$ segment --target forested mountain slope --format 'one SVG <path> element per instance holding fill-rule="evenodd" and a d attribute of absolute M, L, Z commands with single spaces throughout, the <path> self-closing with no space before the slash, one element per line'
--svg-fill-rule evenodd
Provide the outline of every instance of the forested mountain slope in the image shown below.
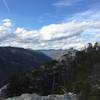
<path fill-rule="evenodd" d="M 17 72 L 17 71 L 21 71 L 28 70 L 35 68 L 40 68 L 38 67 L 47 61 L 51 61 L 52 59 L 46 55 L 40 52 L 26 49 L 14 47 L 0 47 L 0 86 L 4 85 L 5 82 L 3 81 L 6 81 L 10 75 L 11 75 Z"/>

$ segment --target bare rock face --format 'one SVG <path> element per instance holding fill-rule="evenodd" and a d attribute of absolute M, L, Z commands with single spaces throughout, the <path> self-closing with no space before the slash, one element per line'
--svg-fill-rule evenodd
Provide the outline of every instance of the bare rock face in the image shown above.
<path fill-rule="evenodd" d="M 72 93 L 67 93 L 69 94 L 59 95 L 52 95 L 44 96 L 40 96 L 36 94 L 24 94 L 18 97 L 16 97 L 5 99 L 8 100 L 78 100 L 76 95 Z"/>

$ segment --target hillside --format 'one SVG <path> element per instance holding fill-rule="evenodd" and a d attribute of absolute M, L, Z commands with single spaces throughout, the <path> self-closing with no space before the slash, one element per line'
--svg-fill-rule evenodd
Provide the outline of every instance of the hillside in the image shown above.
<path fill-rule="evenodd" d="M 5 81 L 7 80 L 9 76 L 17 72 L 23 70 L 21 71 L 29 70 L 35 68 L 39 68 L 39 66 L 48 61 L 52 60 L 51 58 L 40 52 L 35 51 L 21 48 L 13 47 L 0 47 L 0 88 L 3 84 L 4 86 Z"/>

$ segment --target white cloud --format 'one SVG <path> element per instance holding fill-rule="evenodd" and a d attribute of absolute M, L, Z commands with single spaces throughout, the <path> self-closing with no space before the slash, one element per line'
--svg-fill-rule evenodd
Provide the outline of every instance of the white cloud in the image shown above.
<path fill-rule="evenodd" d="M 12 24 L 10 19 L 4 19 L 3 22 L 3 26 L 7 27 L 8 28 L 12 27 Z"/>
<path fill-rule="evenodd" d="M 17 28 L 15 31 L 17 37 L 24 39 L 33 38 L 39 37 L 38 36 L 38 31 L 37 30 L 33 30 L 29 31 L 24 29 L 25 28 Z"/>
<path fill-rule="evenodd" d="M 53 6 L 60 7 L 69 6 L 78 2 L 82 0 L 59 0 L 59 1 L 53 4 Z"/>
<path fill-rule="evenodd" d="M 9 34 L 11 31 L 12 24 L 10 19 L 4 19 L 1 24 L 0 27 L 0 39 L 5 38 L 3 37 L 7 37 L 11 34 Z"/>
<path fill-rule="evenodd" d="M 41 27 L 40 29 L 34 30 L 28 30 L 24 28 L 18 27 L 14 30 L 13 27 L 13 25 L 10 19 L 7 19 L 3 20 L 0 26 L 0 45 L 3 46 L 14 46 L 27 48 L 38 49 L 64 49 L 73 47 L 75 48 L 79 48 L 84 47 L 85 44 L 89 42 L 93 42 L 100 41 L 100 16 L 98 12 L 84 12 L 86 13 L 81 13 L 76 15 L 73 17 L 68 20 L 70 21 L 65 21 L 61 23 L 57 24 L 53 24 Z"/>
<path fill-rule="evenodd" d="M 42 37 L 43 40 L 50 40 L 60 38 L 64 38 L 71 37 L 75 35 L 78 35 L 84 32 L 85 30 L 93 28 L 98 29 L 100 28 L 100 21 L 80 21 L 82 22 L 74 21 L 70 21 L 72 22 L 68 22 L 59 24 L 54 24 L 42 27 L 40 31 L 40 33 Z"/>
<path fill-rule="evenodd" d="M 94 33 L 96 34 L 96 38 L 100 38 L 100 30 L 98 33 Z"/>

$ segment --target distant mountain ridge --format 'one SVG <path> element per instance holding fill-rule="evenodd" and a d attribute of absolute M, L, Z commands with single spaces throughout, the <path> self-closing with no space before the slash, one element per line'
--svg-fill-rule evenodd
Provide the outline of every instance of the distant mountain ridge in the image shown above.
<path fill-rule="evenodd" d="M 37 68 L 42 64 L 48 61 L 51 61 L 52 59 L 46 55 L 38 51 L 35 51 L 27 49 L 20 48 L 14 47 L 0 47 L 0 86 L 4 84 L 2 82 L 8 79 L 9 76 L 14 73 L 21 70 L 27 70 L 35 68 Z"/>
<path fill-rule="evenodd" d="M 69 52 L 73 53 L 77 51 L 78 50 L 76 50 L 72 48 L 71 49 L 67 49 L 63 50 L 64 49 L 60 49 L 54 50 L 56 49 L 43 50 L 38 50 L 41 52 L 45 54 L 55 60 L 57 60 L 63 56 L 64 55 L 69 53 Z"/>
<path fill-rule="evenodd" d="M 65 53 L 67 53 L 67 50 L 63 50 L 59 49 L 60 50 L 49 49 L 51 50 L 40 50 L 40 52 L 42 52 L 47 55 L 51 57 L 52 59 L 56 59 L 56 60 L 60 57 Z"/>

